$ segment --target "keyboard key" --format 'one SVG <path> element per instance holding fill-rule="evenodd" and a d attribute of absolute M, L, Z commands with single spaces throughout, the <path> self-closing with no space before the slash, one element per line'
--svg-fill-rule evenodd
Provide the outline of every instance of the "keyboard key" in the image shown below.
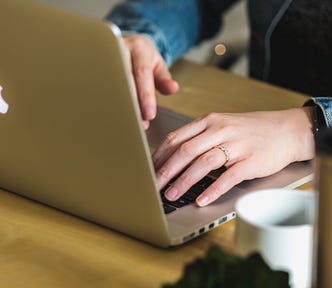
<path fill-rule="evenodd" d="M 181 197 L 191 203 L 194 203 L 198 195 L 196 194 L 198 193 L 194 193 L 191 189 L 185 193 L 185 194 Z"/>
<path fill-rule="evenodd" d="M 205 188 L 205 189 L 209 186 L 214 182 L 214 179 L 211 178 L 207 176 L 206 176 L 200 180 L 197 184 L 203 188 Z"/>
<path fill-rule="evenodd" d="M 191 202 L 188 201 L 182 198 L 179 198 L 179 199 L 173 202 L 170 202 L 169 204 L 177 208 L 180 208 L 191 203 Z"/>
<path fill-rule="evenodd" d="M 163 203 L 163 207 L 166 214 L 168 214 L 174 211 L 178 208 L 180 208 L 189 204 L 194 203 L 197 197 L 208 187 L 214 182 L 214 179 L 208 176 L 206 176 L 190 188 L 182 197 L 175 201 L 170 201 L 166 198 L 164 194 L 165 192 L 171 185 L 169 182 L 160 192 L 161 199 Z"/>
<path fill-rule="evenodd" d="M 163 203 L 163 207 L 165 215 L 166 214 L 168 214 L 176 210 L 176 208 L 167 204 Z"/>

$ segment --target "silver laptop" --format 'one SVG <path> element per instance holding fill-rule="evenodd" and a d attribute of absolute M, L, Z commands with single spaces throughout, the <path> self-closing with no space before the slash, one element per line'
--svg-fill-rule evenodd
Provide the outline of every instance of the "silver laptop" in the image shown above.
<path fill-rule="evenodd" d="M 164 247 L 183 243 L 235 217 L 234 202 L 243 194 L 256 189 L 271 187 L 292 187 L 310 178 L 311 167 L 304 163 L 297 163 L 270 177 L 240 184 L 207 208 L 198 208 L 187 199 L 187 203 L 177 203 L 165 213 L 160 193 L 156 187 L 149 146 L 145 131 L 141 127 L 140 114 L 130 74 L 124 64 L 118 30 L 98 20 L 74 14 L 28 0 L 0 0 L 0 82 L 2 97 L 0 103 L 0 188 L 41 202 L 142 240 Z M 159 108 L 158 116 L 147 133 L 154 148 L 166 134 L 191 120 L 167 109 Z M 213 179 L 216 175 L 207 177 Z"/>

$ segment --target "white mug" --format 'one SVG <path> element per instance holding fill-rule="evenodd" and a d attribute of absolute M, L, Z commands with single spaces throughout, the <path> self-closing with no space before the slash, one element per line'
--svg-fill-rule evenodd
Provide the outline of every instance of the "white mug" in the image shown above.
<path fill-rule="evenodd" d="M 237 215 L 235 237 L 235 252 L 240 255 L 245 256 L 254 252 L 259 252 L 272 269 L 285 271 L 289 273 L 291 287 L 296 288 L 311 287 L 312 261 L 313 231 L 313 227 L 315 212 L 315 197 L 313 192 L 285 189 L 270 189 L 253 192 L 242 197 L 236 203 L 236 208 Z"/>

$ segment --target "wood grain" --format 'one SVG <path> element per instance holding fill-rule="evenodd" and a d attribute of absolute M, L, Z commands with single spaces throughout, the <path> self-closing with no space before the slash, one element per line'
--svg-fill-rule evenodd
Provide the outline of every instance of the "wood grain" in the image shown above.
<path fill-rule="evenodd" d="M 162 249 L 140 242 L 116 232 L 8 192 L 0 191 L 0 286 L 9 288 L 68 287 L 160 287 L 162 283 L 175 281 L 182 273 L 183 265 L 204 254 L 210 245 L 217 245 L 227 250 L 233 250 L 234 221 L 229 222 L 183 246 L 169 249 Z M 179 81 L 181 88 L 180 92 L 170 97 L 159 96 L 158 103 L 194 118 L 212 111 L 236 112 L 280 109 L 301 106 L 306 99 L 303 95 L 240 77 L 209 67 L 202 66 L 184 61 L 180 61 L 172 69 L 174 78 Z"/>

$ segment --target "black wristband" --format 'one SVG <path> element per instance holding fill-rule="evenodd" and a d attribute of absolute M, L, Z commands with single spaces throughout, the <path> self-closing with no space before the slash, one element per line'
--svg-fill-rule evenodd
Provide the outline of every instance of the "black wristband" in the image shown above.
<path fill-rule="evenodd" d="M 313 131 L 315 135 L 323 128 L 325 128 L 327 127 L 323 113 L 321 109 L 318 105 L 314 105 L 316 106 L 313 106 L 312 118 L 313 122 Z"/>

